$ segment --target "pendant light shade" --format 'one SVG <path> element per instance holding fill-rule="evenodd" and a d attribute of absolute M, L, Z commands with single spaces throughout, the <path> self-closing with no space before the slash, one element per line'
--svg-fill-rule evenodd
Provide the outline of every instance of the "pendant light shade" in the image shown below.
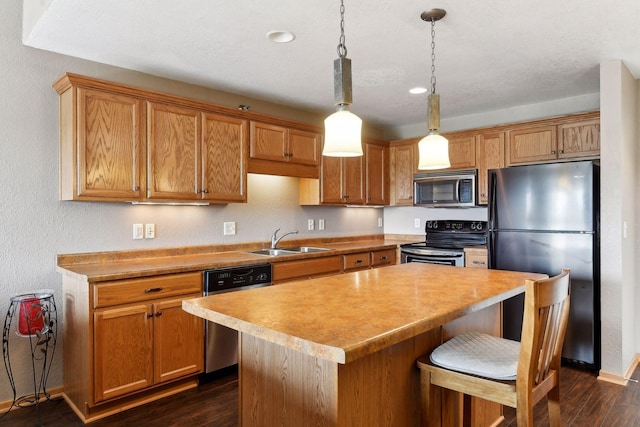
<path fill-rule="evenodd" d="M 418 144 L 419 156 L 418 169 L 423 170 L 427 170 L 442 169 L 450 167 L 449 153 L 448 148 L 448 140 L 438 133 L 440 125 L 440 107 L 439 96 L 435 90 L 436 83 L 435 72 L 435 21 L 442 19 L 447 13 L 442 9 L 432 9 L 421 14 L 421 19 L 431 23 L 431 47 L 432 51 L 431 56 L 432 64 L 431 69 L 432 73 L 431 78 L 431 93 L 428 100 L 428 113 L 427 117 L 429 134 L 420 140 Z"/>
<path fill-rule="evenodd" d="M 418 169 L 423 170 L 441 169 L 451 167 L 448 152 L 448 140 L 444 137 L 436 132 L 432 132 L 420 140 L 418 144 L 419 156 L 419 162 Z"/>
<path fill-rule="evenodd" d="M 335 112 L 325 119 L 325 136 L 323 152 L 323 156 L 344 157 L 354 157 L 363 155 L 361 139 L 361 134 L 362 120 L 357 116 L 348 110 L 344 109 Z"/>
<path fill-rule="evenodd" d="M 344 31 L 344 4 L 342 0 L 340 9 L 341 19 L 340 25 L 341 29 L 341 34 L 337 50 L 339 58 L 334 61 L 334 94 L 337 111 L 325 119 L 325 135 L 322 155 L 333 157 L 354 157 L 363 155 L 361 136 L 362 120 L 347 109 L 352 102 L 352 87 L 351 60 L 346 57 L 347 53 Z"/>

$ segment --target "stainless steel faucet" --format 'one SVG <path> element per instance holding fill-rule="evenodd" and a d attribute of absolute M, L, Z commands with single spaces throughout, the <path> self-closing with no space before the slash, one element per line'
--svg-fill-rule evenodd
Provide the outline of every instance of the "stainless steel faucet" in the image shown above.
<path fill-rule="evenodd" d="M 281 239 L 288 235 L 293 234 L 298 234 L 298 230 L 291 231 L 284 234 L 278 238 L 276 234 L 280 231 L 280 227 L 274 231 L 274 232 L 271 238 L 271 249 L 276 249 L 277 245 Z"/>

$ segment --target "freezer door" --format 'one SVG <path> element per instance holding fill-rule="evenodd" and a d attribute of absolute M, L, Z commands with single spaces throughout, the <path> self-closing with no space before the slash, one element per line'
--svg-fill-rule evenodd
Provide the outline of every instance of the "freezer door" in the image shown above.
<path fill-rule="evenodd" d="M 594 281 L 594 234 L 584 233 L 502 232 L 490 232 L 489 239 L 490 268 L 507 270 L 543 273 L 552 276 L 559 274 L 563 267 L 570 268 L 571 292 L 569 321 L 562 354 L 563 358 L 593 366 L 599 358 L 599 346 L 596 341 L 599 332 L 598 309 L 599 300 L 598 283 Z M 522 294 L 503 303 L 503 336 L 510 339 L 520 340 L 524 302 L 524 295 Z"/>
<path fill-rule="evenodd" d="M 489 228 L 496 230 L 531 230 L 592 231 L 596 229 L 594 215 L 594 163 L 584 162 L 573 162 L 513 167 L 489 170 Z"/>

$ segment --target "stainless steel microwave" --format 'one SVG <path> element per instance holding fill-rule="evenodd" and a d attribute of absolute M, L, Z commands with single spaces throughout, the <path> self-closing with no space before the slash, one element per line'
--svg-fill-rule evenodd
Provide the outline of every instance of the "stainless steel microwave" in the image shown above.
<path fill-rule="evenodd" d="M 418 206 L 437 207 L 471 207 L 476 206 L 477 188 L 477 169 L 470 169 L 468 170 L 462 170 L 431 172 L 420 173 L 414 174 L 414 205 Z"/>

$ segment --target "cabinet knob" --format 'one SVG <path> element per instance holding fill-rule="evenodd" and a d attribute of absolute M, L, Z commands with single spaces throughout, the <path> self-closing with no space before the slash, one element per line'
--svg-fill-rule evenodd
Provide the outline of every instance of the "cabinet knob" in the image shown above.
<path fill-rule="evenodd" d="M 202 193 L 207 194 L 209 193 L 209 190 L 208 189 L 204 189 L 203 188 Z"/>
<path fill-rule="evenodd" d="M 155 316 L 158 317 L 162 315 L 162 311 L 159 311 L 155 313 Z"/>
<path fill-rule="evenodd" d="M 556 154 L 556 152 L 557 151 L 553 150 L 552 149 L 551 154 Z"/>
<path fill-rule="evenodd" d="M 387 260 L 387 256 L 381 256 L 380 259 L 382 261 Z"/>
<path fill-rule="evenodd" d="M 140 190 L 140 186 L 136 185 L 135 187 L 134 185 L 134 191 L 138 191 Z"/>
<path fill-rule="evenodd" d="M 147 313 L 147 317 L 146 315 L 147 318 L 152 318 L 153 317 L 153 313 Z"/>

